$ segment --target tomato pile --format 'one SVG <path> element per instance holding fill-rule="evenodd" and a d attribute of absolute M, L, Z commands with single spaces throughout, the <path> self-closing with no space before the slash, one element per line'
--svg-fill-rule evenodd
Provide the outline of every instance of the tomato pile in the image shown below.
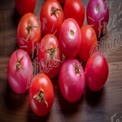
<path fill-rule="evenodd" d="M 12 90 L 18 94 L 23 94 L 29 90 L 29 100 L 30 106 L 32 110 L 35 114 L 39 116 L 43 116 L 47 115 L 50 111 L 52 107 L 54 100 L 54 92 L 53 79 L 58 78 L 57 83 L 58 81 L 60 91 L 62 95 L 68 102 L 72 103 L 76 102 L 83 96 L 86 85 L 91 91 L 96 92 L 100 90 L 104 87 L 106 81 L 109 73 L 108 63 L 104 55 L 99 51 L 97 46 L 99 35 L 105 34 L 106 26 L 108 22 L 109 17 L 109 13 L 107 5 L 105 0 L 89 0 L 86 10 L 81 0 L 62 0 L 45 0 L 44 4 L 40 11 L 40 17 L 37 17 L 33 12 L 36 4 L 36 0 L 16 0 L 16 8 L 19 14 L 22 16 L 18 24 L 17 31 L 17 41 L 19 49 L 15 50 L 10 57 L 8 65 L 8 81 Z M 85 10 L 86 12 L 87 24 L 84 24 L 85 16 Z M 25 7 L 21 7 L 24 5 Z"/>

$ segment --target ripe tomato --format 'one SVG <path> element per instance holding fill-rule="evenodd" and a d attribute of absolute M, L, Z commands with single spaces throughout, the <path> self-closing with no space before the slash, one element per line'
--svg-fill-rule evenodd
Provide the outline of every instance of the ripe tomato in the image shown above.
<path fill-rule="evenodd" d="M 19 49 L 15 51 L 14 51 L 11 56 L 9 60 L 8 67 L 8 71 L 7 69 L 8 75 L 8 81 L 12 90 L 16 93 L 18 94 L 22 94 L 26 92 L 28 89 L 33 76 L 33 66 L 30 58 L 28 54 L 24 50 L 20 49 Z"/>
<path fill-rule="evenodd" d="M 54 78 L 58 73 L 60 69 L 62 58 L 62 54 L 59 48 L 59 46 L 58 39 L 52 34 L 48 34 L 44 36 L 41 41 L 38 47 L 38 55 L 37 53 L 39 68 L 41 73 L 46 73 L 50 78 Z"/>
<path fill-rule="evenodd" d="M 48 75 L 43 74 L 39 73 L 41 74 L 37 74 L 33 79 L 31 83 L 31 85 L 29 91 L 29 99 L 31 108 L 34 113 L 39 116 L 43 116 L 47 115 L 50 111 L 53 104 L 54 98 L 54 91 L 53 86 L 51 80 L 46 76 Z"/>
<path fill-rule="evenodd" d="M 109 70 L 108 67 L 108 65 L 107 61 L 104 56 L 101 52 L 97 52 L 95 53 L 89 58 L 85 68 L 86 81 L 89 88 L 93 91 L 98 91 L 102 88 L 103 88 L 104 85 L 107 79 Z"/>
<path fill-rule="evenodd" d="M 33 12 L 35 8 L 36 0 L 15 0 L 15 4 L 16 8 L 20 15 L 23 15 L 27 13 L 32 13 Z"/>
<path fill-rule="evenodd" d="M 42 26 L 42 31 L 43 35 L 48 34 L 55 34 L 58 38 L 59 29 L 64 20 L 64 14 L 62 8 L 57 0 L 49 0 L 45 1 L 45 2 L 41 10 L 40 15 L 40 19 Z"/>
<path fill-rule="evenodd" d="M 65 20 L 61 26 L 59 36 L 59 42 L 61 49 L 62 53 L 67 57 L 73 58 L 74 57 L 77 55 L 80 47 L 81 41 L 81 32 L 79 26 L 75 20 L 71 18 L 69 18 Z"/>
<path fill-rule="evenodd" d="M 90 56 L 92 54 L 97 51 L 97 37 L 94 29 L 89 25 L 83 25 L 81 28 L 81 43 L 79 52 L 79 56 L 82 60 L 86 62 Z"/>
<path fill-rule="evenodd" d="M 102 34 L 105 34 L 107 23 L 108 25 L 109 15 L 109 10 L 107 5 L 106 0 L 90 0 L 88 4 L 86 13 L 87 15 L 87 20 L 88 24 L 90 24 L 95 30 L 99 38 Z"/>
<path fill-rule="evenodd" d="M 33 14 L 32 13 L 28 13 L 24 15 L 21 19 L 18 26 L 17 31 L 17 40 L 19 47 L 19 48 L 23 49 L 28 52 L 29 56 L 30 55 L 36 50 L 36 47 L 40 40 L 41 36 L 41 28 L 39 19 Z"/>
<path fill-rule="evenodd" d="M 83 68 L 81 64 L 78 60 L 74 59 L 67 59 L 69 60 L 65 60 L 61 68 L 59 76 L 59 86 L 62 94 L 67 101 L 72 103 L 78 101 L 80 99 L 84 92 L 85 84 L 85 76 Z"/>
<path fill-rule="evenodd" d="M 84 6 L 81 1 L 82 0 L 66 0 L 64 6 L 64 12 L 65 18 L 74 18 L 76 20 L 80 27 L 81 27 L 84 21 L 85 14 L 85 10 Z"/>

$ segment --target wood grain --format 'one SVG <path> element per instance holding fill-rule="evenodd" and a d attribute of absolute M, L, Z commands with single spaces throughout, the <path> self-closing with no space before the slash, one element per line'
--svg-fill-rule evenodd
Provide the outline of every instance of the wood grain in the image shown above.
<path fill-rule="evenodd" d="M 57 79 L 53 80 L 53 82 L 55 93 L 55 98 L 53 106 L 50 113 L 45 117 L 44 118 L 38 117 L 32 112 L 29 106 L 28 93 L 26 93 L 22 95 L 16 95 L 10 88 L 8 84 L 7 77 L 7 65 L 11 54 L 16 48 L 17 50 L 16 35 L 16 30 L 20 17 L 16 11 L 15 6 L 14 0 L 1 0 L 0 3 L 0 122 L 43 122 L 41 121 L 47 122 L 116 122 L 117 120 L 122 121 L 122 65 L 122 45 L 121 41 L 120 43 L 116 49 L 116 50 L 112 51 L 112 48 L 106 56 L 109 64 L 109 76 L 104 88 L 99 92 L 95 93 L 92 93 L 87 87 L 84 95 L 78 102 L 74 104 L 70 104 L 64 100 L 59 90 L 58 84 L 58 80 Z M 114 30 L 117 30 L 117 32 L 121 32 L 122 18 L 121 9 L 122 11 L 122 1 L 116 0 L 117 1 L 112 1 L 110 9 L 110 15 L 111 21 L 109 21 L 108 35 L 112 37 Z M 41 8 L 44 2 L 44 0 L 37 0 L 35 11 L 35 15 L 39 16 Z M 88 1 L 89 0 L 82 0 L 86 8 Z M 116 21 L 119 20 L 116 24 L 113 21 L 116 15 L 118 17 Z M 120 36 L 120 40 L 122 41 L 122 33 L 118 36 Z M 110 1 L 108 1 L 108 2 L 110 6 Z M 112 120 L 113 115 L 114 116 L 113 121 Z M 110 40 L 113 41 L 115 40 Z"/>

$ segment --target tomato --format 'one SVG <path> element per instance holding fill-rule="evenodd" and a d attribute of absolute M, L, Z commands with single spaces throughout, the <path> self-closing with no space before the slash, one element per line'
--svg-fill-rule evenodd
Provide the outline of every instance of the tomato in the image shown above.
<path fill-rule="evenodd" d="M 32 13 L 28 13 L 24 15 L 21 19 L 18 25 L 17 32 L 17 43 L 18 41 L 19 48 L 23 49 L 28 52 L 29 55 L 31 55 L 36 49 L 37 44 L 40 42 L 41 34 L 41 28 L 39 19 L 33 14 Z"/>
<path fill-rule="evenodd" d="M 47 74 L 50 78 L 54 78 L 58 73 L 60 69 L 62 58 L 62 54 L 59 48 L 59 43 L 57 38 L 52 34 L 48 34 L 44 36 L 41 41 L 38 47 L 38 53 L 37 55 L 38 61 L 40 72 Z"/>
<path fill-rule="evenodd" d="M 79 26 L 75 20 L 71 18 L 69 18 L 65 20 L 61 26 L 59 36 L 59 42 L 62 53 L 67 57 L 73 58 L 74 57 L 77 55 L 80 47 L 81 41 L 81 32 Z"/>
<path fill-rule="evenodd" d="M 33 73 L 33 66 L 30 58 L 28 54 L 24 50 L 20 49 L 19 49 L 15 51 L 14 51 L 11 56 L 8 63 L 8 67 L 7 71 L 8 77 L 8 81 L 11 88 L 14 92 L 18 94 L 22 94 L 26 92 L 28 89 L 30 85 L 31 79 L 32 81 Z"/>
<path fill-rule="evenodd" d="M 76 59 L 68 59 L 66 60 L 65 60 L 61 68 L 59 76 L 59 87 L 62 94 L 65 99 L 69 102 L 73 103 L 79 100 L 83 94 L 84 93 L 85 83 L 85 76 L 83 68 L 80 62 Z"/>
<path fill-rule="evenodd" d="M 74 18 L 76 20 L 80 27 L 81 27 L 84 21 L 85 13 L 85 9 L 83 3 L 82 4 L 81 0 L 66 0 L 64 6 L 64 12 L 65 18 Z"/>
<path fill-rule="evenodd" d="M 47 0 L 44 4 L 41 10 L 40 15 L 40 19 L 42 26 L 42 31 L 43 35 L 48 34 L 55 34 L 58 38 L 59 30 L 59 29 L 64 20 L 64 14 L 62 8 L 57 0 Z"/>
<path fill-rule="evenodd" d="M 20 15 L 23 15 L 27 13 L 33 13 L 33 12 L 35 8 L 36 0 L 15 0 L 15 4 L 16 8 Z"/>
<path fill-rule="evenodd" d="M 102 53 L 100 52 L 95 52 L 88 60 L 88 61 L 85 68 L 86 81 L 88 86 L 90 90 L 94 91 L 98 91 L 103 88 L 104 85 L 107 80 L 109 70 L 108 68 L 108 64 L 106 59 Z"/>
<path fill-rule="evenodd" d="M 87 15 L 87 20 L 88 24 L 90 24 L 95 30 L 99 38 L 102 34 L 105 34 L 107 23 L 108 25 L 109 15 L 109 9 L 107 5 L 106 0 L 90 0 L 88 4 L 86 13 Z"/>
<path fill-rule="evenodd" d="M 31 85 L 29 91 L 29 100 L 31 108 L 34 113 L 39 116 L 44 116 L 48 114 L 51 110 L 53 104 L 54 98 L 54 91 L 53 86 L 51 80 L 46 76 L 48 75 L 43 74 L 39 73 L 41 74 L 37 74 L 33 79 L 31 83 Z"/>
<path fill-rule="evenodd" d="M 79 57 L 85 62 L 89 59 L 90 55 L 97 51 L 97 36 L 94 29 L 89 25 L 83 25 L 81 28 L 81 43 L 79 53 Z"/>

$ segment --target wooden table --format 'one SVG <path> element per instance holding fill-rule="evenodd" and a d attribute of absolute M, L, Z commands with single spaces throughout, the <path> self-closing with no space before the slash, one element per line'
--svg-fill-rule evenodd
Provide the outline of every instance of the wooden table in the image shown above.
<path fill-rule="evenodd" d="M 49 115 L 43 118 L 35 116 L 31 110 L 29 106 L 28 97 L 28 93 L 21 95 L 16 95 L 10 88 L 7 81 L 7 64 L 10 56 L 13 51 L 17 48 L 16 37 L 16 29 L 20 18 L 18 14 L 15 9 L 15 5 L 14 0 L 0 0 L 0 122 L 40 122 L 44 121 L 49 122 L 122 122 L 122 27 L 122 1 L 116 0 L 108 0 L 110 11 L 110 16 L 107 35 L 104 39 L 105 44 L 101 44 L 102 49 L 105 54 L 109 64 L 109 76 L 106 84 L 103 90 L 96 93 L 92 93 L 87 89 L 84 96 L 76 104 L 71 104 L 67 103 L 61 95 L 59 89 L 57 80 L 53 83 L 55 90 L 55 98 L 53 106 Z M 35 11 L 36 15 L 39 16 L 41 8 L 45 0 L 37 0 Z M 83 0 L 84 5 L 86 6 L 89 0 Z"/>

